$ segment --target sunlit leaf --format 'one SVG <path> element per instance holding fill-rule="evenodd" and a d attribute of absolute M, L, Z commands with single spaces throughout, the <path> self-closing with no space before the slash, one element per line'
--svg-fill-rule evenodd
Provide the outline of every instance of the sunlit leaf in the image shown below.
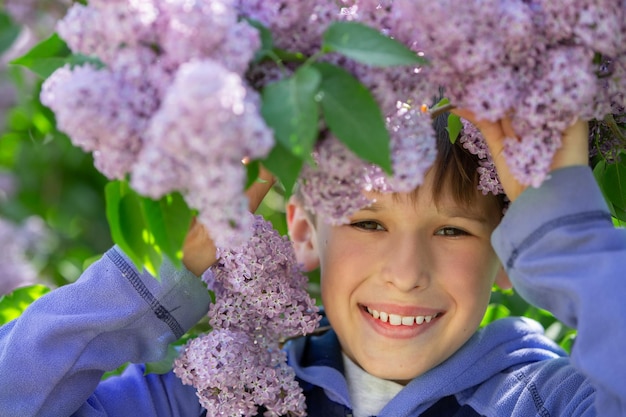
<path fill-rule="evenodd" d="M 144 214 L 142 208 L 142 200 L 134 191 L 123 195 L 118 205 L 120 229 L 125 241 L 132 249 L 134 256 L 138 257 L 139 261 L 139 265 L 156 277 L 161 263 L 161 256 L 156 245 L 156 240 Z"/>
<path fill-rule="evenodd" d="M 358 156 L 367 161 L 378 165 L 387 172 L 391 174 L 391 161 L 389 145 L 389 136 L 383 116 L 377 103 L 369 90 L 348 72 L 336 66 L 325 63 L 314 64 L 322 75 L 321 92 L 321 104 L 325 121 L 334 135 Z"/>
<path fill-rule="evenodd" d="M 377 30 L 358 22 L 347 22 L 334 22 L 328 27 L 323 36 L 323 50 L 329 52 L 338 52 L 361 63 L 380 67 L 407 65 L 423 65 L 428 62 L 401 43 L 384 35 Z"/>
<path fill-rule="evenodd" d="M 501 304 L 490 304 L 488 307 L 486 312 L 480 325 L 482 327 L 487 325 L 498 319 L 510 316 L 511 314 L 509 310 L 505 305 Z"/>
<path fill-rule="evenodd" d="M 273 129 L 276 139 L 288 150 L 301 159 L 308 159 L 318 136 L 319 104 L 315 101 L 321 79 L 320 74 L 313 68 L 306 66 L 296 71 L 292 76 L 266 86 L 262 94 L 262 107 L 261 112 L 267 124 Z"/>
<path fill-rule="evenodd" d="M 461 123 L 460 117 L 454 114 L 449 114 L 448 116 L 447 125 L 446 129 L 449 135 L 450 141 L 454 144 L 463 128 L 462 121 Z"/>
<path fill-rule="evenodd" d="M 192 211 L 189 209 L 181 195 L 177 193 L 174 193 L 163 197 L 158 201 L 143 197 L 141 201 L 147 227 L 154 238 L 153 245 L 157 247 L 159 251 L 166 255 L 178 268 L 182 268 L 182 246 L 191 223 L 192 217 Z"/>
<path fill-rule="evenodd" d="M 47 78 L 56 70 L 66 65 L 75 66 L 89 63 L 99 68 L 104 65 L 97 59 L 78 54 L 73 54 L 64 41 L 55 33 L 48 38 L 36 45 L 24 55 L 10 62 L 11 64 L 23 66 L 29 69 L 42 78 Z"/>
<path fill-rule="evenodd" d="M 0 297 L 0 326 L 11 321 L 20 316 L 25 309 L 37 299 L 50 291 L 48 287 L 40 284 L 18 288 L 11 293 Z"/>

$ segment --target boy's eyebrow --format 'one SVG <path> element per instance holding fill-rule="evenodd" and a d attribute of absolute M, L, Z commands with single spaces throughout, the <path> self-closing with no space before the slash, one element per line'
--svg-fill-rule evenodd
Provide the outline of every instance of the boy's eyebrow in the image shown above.
<path fill-rule="evenodd" d="M 438 211 L 448 217 L 457 217 L 464 218 L 478 222 L 483 223 L 488 223 L 488 219 L 483 213 L 473 210 L 467 208 L 457 207 L 439 207 Z"/>
<path fill-rule="evenodd" d="M 437 211 L 447 217 L 451 217 L 464 218 L 481 223 L 485 224 L 489 223 L 488 218 L 482 213 L 478 211 L 463 207 L 455 206 L 447 206 L 449 207 L 440 206 Z M 376 213 L 384 210 L 384 205 L 374 202 L 368 206 L 360 210 Z"/>
<path fill-rule="evenodd" d="M 372 202 L 370 205 L 363 208 L 360 210 L 365 211 L 378 212 L 382 210 L 383 210 L 383 206 L 380 204 L 376 202 Z"/>

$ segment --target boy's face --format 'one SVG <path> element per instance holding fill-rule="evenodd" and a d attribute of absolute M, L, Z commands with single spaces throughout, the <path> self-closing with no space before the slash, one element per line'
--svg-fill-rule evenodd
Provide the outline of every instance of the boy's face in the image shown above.
<path fill-rule="evenodd" d="M 494 199 L 478 194 L 471 208 L 460 205 L 445 192 L 436 206 L 432 198 L 432 174 L 429 172 L 415 199 L 408 195 L 377 194 L 375 204 L 355 214 L 348 225 L 330 226 L 321 221 L 309 231 L 307 247 L 303 249 L 295 238 L 296 252 L 304 263 L 311 267 L 316 266 L 311 257 L 317 257 L 321 271 L 322 299 L 327 316 L 337 334 L 343 350 L 349 357 L 369 373 L 385 379 L 407 382 L 433 368 L 454 354 L 478 328 L 489 301 L 492 286 L 498 276 L 498 285 L 507 286 L 508 280 L 501 271 L 500 264 L 490 244 L 490 237 L 501 216 Z"/>

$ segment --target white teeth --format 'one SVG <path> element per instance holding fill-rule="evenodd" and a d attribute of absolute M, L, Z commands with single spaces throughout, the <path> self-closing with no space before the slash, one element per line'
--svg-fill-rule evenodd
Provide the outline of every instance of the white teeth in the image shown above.
<path fill-rule="evenodd" d="M 389 322 L 391 325 L 396 326 L 404 325 L 405 326 L 411 326 L 415 324 L 420 325 L 425 322 L 430 323 L 432 319 L 438 316 L 438 314 L 426 316 L 402 316 L 394 314 L 390 314 L 385 312 L 380 312 L 371 308 L 367 307 L 369 314 L 376 319 L 379 319 L 384 322 Z"/>
<path fill-rule="evenodd" d="M 409 326 L 414 324 L 415 322 L 415 321 L 414 317 L 408 316 L 404 316 L 401 320 L 402 325 Z"/>
<path fill-rule="evenodd" d="M 381 321 L 386 322 L 388 321 L 388 313 L 384 312 L 380 312 L 380 316 L 379 317 Z"/>

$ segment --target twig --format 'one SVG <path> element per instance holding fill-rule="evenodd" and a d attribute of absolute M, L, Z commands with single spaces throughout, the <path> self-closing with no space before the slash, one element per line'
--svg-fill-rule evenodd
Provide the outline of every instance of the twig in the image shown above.
<path fill-rule="evenodd" d="M 455 106 L 451 104 L 448 103 L 441 106 L 432 108 L 429 112 L 431 116 L 432 119 L 434 119 L 440 115 L 449 111 L 455 108 Z"/>

